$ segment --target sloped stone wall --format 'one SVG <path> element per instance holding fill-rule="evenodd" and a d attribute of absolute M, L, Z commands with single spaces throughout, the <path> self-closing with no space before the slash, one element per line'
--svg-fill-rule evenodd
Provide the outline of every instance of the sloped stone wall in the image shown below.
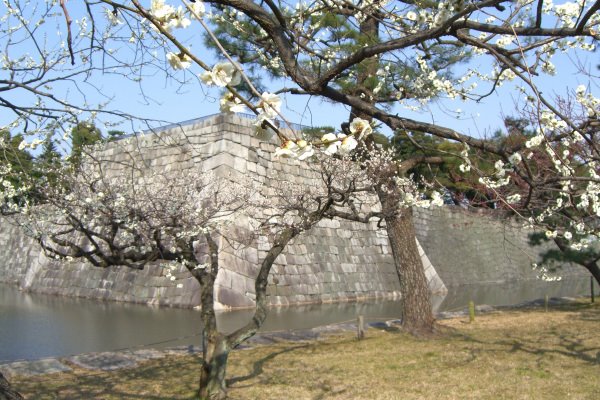
<path fill-rule="evenodd" d="M 415 209 L 414 223 L 418 239 L 442 280 L 448 287 L 464 284 L 507 282 L 516 280 L 537 279 L 537 272 L 532 269 L 532 263 L 539 263 L 542 253 L 549 248 L 554 247 L 552 243 L 533 247 L 528 244 L 528 235 L 534 231 L 522 227 L 515 221 L 491 210 L 466 210 L 459 207 L 446 206 L 427 209 Z M 559 272 L 561 276 L 582 276 L 587 273 L 582 267 L 566 263 Z"/>
<path fill-rule="evenodd" d="M 269 277 L 268 295 L 272 305 L 282 305 L 321 302 L 346 301 L 369 298 L 394 298 L 399 296 L 399 284 L 385 232 L 373 224 L 367 225 L 349 221 L 323 220 L 315 228 L 297 237 L 277 260 Z M 238 177 L 250 178 L 263 185 L 271 185 L 278 180 L 304 182 L 315 178 L 315 173 L 292 160 L 272 160 L 275 144 L 259 140 L 253 136 L 252 122 L 242 117 L 220 115 L 188 123 L 184 127 L 174 126 L 162 133 L 142 135 L 107 145 L 94 154 L 101 159 L 160 168 L 164 169 L 181 168 L 200 162 L 205 169 L 234 180 Z M 123 268 L 98 269 L 78 261 L 61 265 L 42 256 L 39 248 L 14 227 L 1 220 L 0 235 L 4 242 L 0 249 L 0 281 L 18 283 L 26 290 L 74 296 L 176 306 L 196 306 L 199 302 L 199 287 L 186 271 L 179 271 L 174 282 L 166 279 L 158 265 L 149 265 L 142 272 Z M 221 267 L 216 284 L 216 308 L 247 307 L 254 305 L 254 278 L 258 271 L 258 263 L 268 249 L 260 238 L 253 245 L 238 248 L 229 246 L 225 240 L 221 242 L 220 263 Z M 436 292 L 445 291 L 445 287 L 425 254 L 422 254 L 431 289 Z M 175 288 L 180 282 L 184 288 Z"/>
<path fill-rule="evenodd" d="M 324 220 L 309 232 L 303 233 L 287 246 L 286 251 L 277 259 L 269 277 L 268 292 L 271 304 L 278 305 L 359 300 L 366 298 L 393 298 L 399 296 L 399 285 L 385 231 L 375 225 L 335 220 Z M 528 231 L 511 222 L 485 212 L 468 211 L 455 207 L 444 206 L 430 209 L 414 209 L 414 219 L 421 256 L 432 292 L 444 292 L 446 287 L 460 284 L 502 282 L 536 278 L 530 264 L 537 261 L 543 248 L 533 248 L 527 244 Z M 108 145 L 97 153 L 100 158 L 127 163 L 135 162 L 167 170 L 201 163 L 205 170 L 212 170 L 230 179 L 238 177 L 250 178 L 262 185 L 271 185 L 278 180 L 298 182 L 314 179 L 314 172 L 293 160 L 272 160 L 275 144 L 253 137 L 251 121 L 238 116 L 219 115 L 193 121 L 182 126 L 173 126 L 159 134 L 142 135 Z M 186 271 L 178 271 L 174 282 L 167 280 L 161 266 L 149 265 L 142 271 L 120 268 L 98 269 L 81 262 L 62 264 L 47 259 L 36 244 L 6 219 L 0 219 L 0 281 L 18 284 L 26 290 L 73 296 L 175 306 L 194 306 L 199 304 L 199 287 Z M 268 249 L 264 241 L 260 239 L 252 245 L 233 248 L 225 241 L 221 242 L 220 270 L 216 285 L 216 308 L 253 306 L 255 276 L 258 271 L 258 263 Z M 568 266 L 562 274 L 584 274 L 581 268 Z M 184 284 L 182 289 L 175 288 L 178 283 Z"/>
<path fill-rule="evenodd" d="M 7 218 L 0 217 L 0 282 L 15 283 L 20 283 L 24 278 L 30 268 L 35 268 L 39 264 L 40 250 L 35 244 L 32 239 L 23 234 L 21 228 L 15 225 Z"/>

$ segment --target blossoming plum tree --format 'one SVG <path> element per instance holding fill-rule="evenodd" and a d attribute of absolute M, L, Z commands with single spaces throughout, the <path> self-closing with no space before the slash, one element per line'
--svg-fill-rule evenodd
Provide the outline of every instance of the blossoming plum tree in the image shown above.
<path fill-rule="evenodd" d="M 231 0 L 183 1 L 152 0 L 148 6 L 136 1 L 85 1 L 85 18 L 76 18 L 74 35 L 69 11 L 75 7 L 64 0 L 47 1 L 36 8 L 26 1 L 4 0 L 4 40 L 8 40 L 2 62 L 11 77 L 1 80 L 3 94 L 19 89 L 29 92 L 29 103 L 20 104 L 3 95 L 0 105 L 16 113 L 8 128 L 25 130 L 34 136 L 24 146 L 36 146 L 35 136 L 52 124 L 56 126 L 104 114 L 128 117 L 104 104 L 92 106 L 85 97 L 75 100 L 46 88 L 60 81 L 79 87 L 70 93 L 87 93 L 98 71 L 116 73 L 135 79 L 161 71 L 180 84 L 213 85 L 225 90 L 220 107 L 227 113 L 246 109 L 255 114 L 259 134 L 276 134 L 282 145 L 277 155 L 307 160 L 319 152 L 335 157 L 350 153 L 367 174 L 371 158 L 388 159 L 377 150 L 370 133 L 377 122 L 393 131 L 428 135 L 459 143 L 461 150 L 449 153 L 462 161 L 460 170 L 478 172 L 470 157 L 473 148 L 498 158 L 493 175 L 482 173 L 481 183 L 513 205 L 525 198 L 526 219 L 530 224 L 547 226 L 572 246 L 586 246 L 589 239 L 598 236 L 597 218 L 600 207 L 596 134 L 600 103 L 593 93 L 597 85 L 590 66 L 579 70 L 589 85 L 570 89 L 572 107 L 563 107 L 538 86 L 541 77 L 561 72 L 554 60 L 562 54 L 594 51 L 599 34 L 600 0 L 556 3 L 546 0 L 448 0 L 444 1 L 316 0 L 312 2 Z M 376 189 L 401 281 L 404 299 L 403 324 L 411 331 L 432 331 L 434 323 L 428 299 L 427 286 L 416 248 L 410 206 L 422 199 L 404 190 L 407 170 L 419 162 L 440 162 L 438 157 L 411 157 L 400 162 L 390 159 L 376 171 L 378 184 Z M 419 109 L 439 99 L 457 99 L 474 103 L 510 86 L 522 107 L 535 116 L 536 135 L 507 146 L 464 134 L 453 128 L 408 117 L 402 111 Z M 283 96 L 316 97 L 348 107 L 350 116 L 336 133 L 329 133 L 317 140 L 284 133 L 275 119 L 287 120 L 280 109 Z M 60 42 L 49 52 L 41 38 L 48 21 L 57 18 L 56 10 L 63 19 Z M 546 154 L 552 178 L 532 179 L 532 149 Z M 224 59 L 211 67 L 204 53 L 190 46 L 202 35 Z M 560 191 L 561 204 L 528 201 L 535 193 Z M 505 192 L 518 174 L 526 191 Z M 564 108 L 581 108 L 581 118 L 575 119 Z M 547 218 L 570 209 L 569 218 Z M 28 53 L 21 50 L 23 41 L 34 43 Z M 259 82 L 265 76 L 274 80 L 266 87 Z M 349 212 L 347 218 L 362 218 Z"/>
<path fill-rule="evenodd" d="M 188 162 L 175 163 L 167 168 L 151 166 L 146 163 L 116 162 L 98 150 L 83 158 L 77 169 L 67 162 L 56 164 L 52 172 L 56 183 L 45 190 L 38 204 L 32 202 L 21 210 L 16 219 L 39 243 L 48 256 L 59 260 L 84 259 L 96 267 L 124 266 L 141 270 L 149 263 L 160 263 L 165 269 L 165 279 L 175 280 L 176 275 L 186 271 L 199 283 L 203 342 L 203 353 L 198 392 L 201 399 L 226 397 L 226 369 L 229 352 L 255 334 L 264 321 L 267 311 L 267 280 L 271 267 L 288 242 L 320 221 L 332 207 L 345 207 L 356 189 L 364 185 L 365 180 L 350 160 L 339 160 L 315 171 L 315 178 L 310 184 L 300 185 L 286 182 L 274 183 L 265 188 L 237 179 L 237 183 Z M 214 305 L 214 287 L 220 267 L 220 237 L 229 243 L 248 244 L 259 240 L 269 248 L 259 264 L 255 282 L 255 312 L 253 318 L 244 326 L 229 334 L 222 333 L 217 328 Z M 248 220 L 249 226 L 245 228 L 234 220 Z"/>
<path fill-rule="evenodd" d="M 375 155 L 375 146 L 368 134 L 372 128 L 368 125 L 377 121 L 397 132 L 425 134 L 459 143 L 463 149 L 453 155 L 463 161 L 460 171 L 467 172 L 472 168 L 470 147 L 497 158 L 493 175 L 477 171 L 481 175 L 479 183 L 505 199 L 505 205 L 515 204 L 521 194 L 504 190 L 515 176 L 531 173 L 530 163 L 521 153 L 531 154 L 525 149 L 541 147 L 553 162 L 555 178 L 571 182 L 574 175 L 588 183 L 595 183 L 591 172 L 570 172 L 562 166 L 565 161 L 551 148 L 586 139 L 579 125 L 536 86 L 536 76 L 557 73 L 552 58 L 559 52 L 593 50 L 598 36 L 600 2 L 567 2 L 557 5 L 547 1 L 480 1 L 408 2 L 365 1 L 351 2 L 323 1 L 296 4 L 209 0 L 216 12 L 204 17 L 216 25 L 214 33 L 207 31 L 213 45 L 222 56 L 245 66 L 259 65 L 272 78 L 284 78 L 285 86 L 277 93 L 298 96 L 316 96 L 350 107 L 349 122 L 341 124 L 341 133 L 324 135 L 319 142 L 282 137 L 281 155 L 306 159 L 318 148 L 327 154 L 356 152 L 358 162 L 364 162 Z M 408 118 L 397 112 L 400 107 L 414 109 L 440 98 L 479 101 L 504 85 L 514 85 L 517 93 L 521 93 L 524 106 L 537 116 L 537 135 L 516 145 L 504 147 L 492 142 L 467 136 L 450 128 Z M 440 157 L 410 157 L 400 162 L 390 161 L 387 166 L 376 171 L 380 184 L 377 191 L 401 281 L 404 300 L 403 323 L 406 329 L 430 331 L 433 325 L 424 277 L 413 241 L 411 214 L 412 197 L 401 189 L 404 172 L 419 162 L 440 162 Z M 543 216 L 557 211 L 542 202 L 527 203 L 524 217 L 531 223 L 544 225 L 550 221 Z M 581 87 L 576 89 L 576 103 L 584 107 L 590 120 L 598 119 L 598 100 Z M 531 193 L 545 193 L 549 180 L 535 180 L 530 176 L 525 181 Z M 489 59 L 491 67 L 488 72 L 458 64 L 477 59 Z M 258 110 L 257 125 L 264 127 L 264 114 Z M 465 72 L 458 77 L 450 71 L 453 66 Z M 591 235 L 596 228 L 590 226 L 580 238 Z M 552 134 L 558 126 L 567 130 L 562 134 Z M 569 241 L 574 237 L 559 223 Z M 581 190 L 571 186 L 567 193 L 574 194 Z M 594 142 L 588 129 L 587 142 Z M 572 246 L 587 245 L 579 241 Z M 574 202 L 563 202 L 570 208 Z M 249 94 L 257 97 L 257 89 Z M 590 169 L 597 170 L 593 161 Z M 357 215 L 345 217 L 360 219 Z"/>

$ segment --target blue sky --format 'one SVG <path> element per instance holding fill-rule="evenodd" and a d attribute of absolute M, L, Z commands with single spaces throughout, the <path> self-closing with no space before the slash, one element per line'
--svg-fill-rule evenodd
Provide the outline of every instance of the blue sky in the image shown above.
<path fill-rule="evenodd" d="M 140 85 L 123 77 L 105 75 L 94 81 L 98 91 L 91 90 L 87 94 L 92 101 L 101 97 L 97 94 L 115 98 L 108 107 L 146 118 L 156 118 L 169 122 L 179 122 L 219 112 L 219 91 L 200 85 L 197 80 L 182 88 L 158 74 L 152 78 L 146 78 Z M 502 116 L 514 115 L 518 94 L 513 85 L 505 85 L 480 103 L 445 100 L 436 101 L 418 113 L 406 110 L 398 107 L 394 109 L 399 115 L 430 123 L 434 123 L 452 128 L 466 134 L 480 137 L 490 134 L 502 125 Z M 329 125 L 337 127 L 348 118 L 348 110 L 344 106 L 337 105 L 312 97 L 288 95 L 284 98 L 283 113 L 289 121 L 314 126 Z M 540 77 L 537 82 L 542 91 L 548 96 L 565 95 L 581 84 L 588 85 L 589 79 L 578 72 L 571 61 L 565 55 L 559 55 L 555 63 L 558 71 L 555 77 Z M 210 65 L 217 60 L 200 46 L 200 40 L 194 39 L 198 54 Z M 596 53 L 579 53 L 584 63 L 594 67 L 599 61 Z M 491 69 L 489 62 L 475 60 L 468 66 L 485 72 Z M 4 125 L 10 121 L 10 114 L 3 111 L 0 115 L 0 124 Z M 113 128 L 131 132 L 132 126 L 126 124 Z M 75 2 L 72 8 L 75 20 L 83 10 L 78 10 Z M 274 82 L 269 88 L 276 89 L 283 86 L 283 82 Z M 598 92 L 598 87 L 592 87 L 592 92 Z M 176 74 L 187 74 L 191 73 L 186 71 Z M 463 110 L 460 114 L 454 111 Z M 8 98 L 12 95 L 4 93 Z M 193 69 L 197 73 L 201 70 Z"/>
<path fill-rule="evenodd" d="M 141 100 L 139 87 L 124 79 L 112 82 L 107 82 L 104 90 L 113 90 L 116 96 L 113 107 L 127 111 L 135 115 L 150 117 L 158 115 L 171 122 L 178 122 L 219 112 L 218 99 L 220 94 L 217 90 L 204 87 L 197 83 L 189 85 L 178 92 L 176 87 L 160 79 L 144 82 L 144 91 L 157 102 L 148 104 Z M 500 88 L 494 93 L 479 103 L 456 100 L 437 100 L 418 113 L 401 108 L 395 109 L 400 115 L 422 121 L 443 125 L 473 136 L 482 137 L 490 134 L 502 125 L 502 117 L 515 115 L 519 94 L 513 85 L 508 84 Z M 292 122 L 315 126 L 328 125 L 337 126 L 348 119 L 348 109 L 340 105 L 335 105 L 316 97 L 286 95 L 282 110 L 287 119 Z M 563 57 L 557 64 L 557 76 L 544 76 L 537 80 L 539 89 L 546 95 L 552 97 L 559 95 L 564 96 L 581 84 L 587 85 L 591 82 L 587 77 L 581 74 L 567 58 Z M 594 65 L 594 52 L 581 55 L 586 59 L 588 64 Z M 276 82 L 271 87 L 276 88 L 282 86 Z M 592 91 L 597 91 L 598 87 L 592 87 Z M 462 112 L 456 113 L 459 108 Z"/>
<path fill-rule="evenodd" d="M 115 99 L 111 104 L 113 108 L 124 110 L 135 115 L 152 118 L 160 115 L 162 119 L 172 122 L 178 122 L 219 112 L 218 100 L 220 91 L 194 83 L 182 88 L 161 78 L 145 80 L 142 85 L 144 92 L 151 101 L 142 99 L 140 86 L 123 78 L 114 77 L 105 79 L 101 86 L 104 93 L 114 93 Z M 482 136 L 490 133 L 502 125 L 502 115 L 514 115 L 518 94 L 513 85 L 505 85 L 480 103 L 451 100 L 442 100 L 434 102 L 426 109 L 419 113 L 397 108 L 399 115 L 447 126 L 473 136 Z M 283 113 L 289 121 L 309 125 L 332 125 L 337 126 L 348 118 L 348 108 L 313 97 L 288 95 L 284 99 Z M 564 57 L 557 65 L 558 72 L 556 76 L 539 77 L 538 84 L 543 93 L 550 96 L 565 95 L 581 84 L 589 85 L 589 79 L 578 72 L 571 62 Z M 593 65 L 595 53 L 587 53 L 582 55 L 588 63 Z M 274 81 L 273 88 L 281 86 Z M 456 113 L 457 109 L 463 110 L 460 114 Z"/>

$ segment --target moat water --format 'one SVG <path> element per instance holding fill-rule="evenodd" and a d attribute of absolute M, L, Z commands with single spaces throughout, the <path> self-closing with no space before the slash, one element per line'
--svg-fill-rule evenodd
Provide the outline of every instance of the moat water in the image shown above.
<path fill-rule="evenodd" d="M 160 348 L 194 344 L 200 344 L 199 333 L 201 329 L 200 315 L 198 311 L 189 309 L 161 308 L 140 305 L 98 301 L 21 292 L 14 286 L 0 283 L 0 363 L 101 351 L 111 351 L 140 346 Z M 530 281 L 501 284 L 474 285 L 451 287 L 447 296 L 433 298 L 434 307 L 437 312 L 464 309 L 471 299 L 477 304 L 510 305 L 541 298 L 547 295 L 551 297 L 590 295 L 590 278 L 579 278 L 556 282 Z M 317 326 L 353 320 L 359 315 L 363 315 L 369 321 L 399 318 L 399 303 L 395 301 L 366 302 L 297 306 L 271 309 L 261 331 L 270 331 L 311 328 Z M 231 331 L 241 326 L 251 318 L 252 311 L 219 312 L 218 323 L 221 330 Z M 594 283 L 595 293 L 599 292 L 598 286 Z"/>

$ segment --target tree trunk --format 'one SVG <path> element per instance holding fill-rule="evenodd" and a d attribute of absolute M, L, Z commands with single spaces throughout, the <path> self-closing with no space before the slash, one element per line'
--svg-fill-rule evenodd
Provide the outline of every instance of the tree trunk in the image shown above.
<path fill-rule="evenodd" d="M 412 218 L 412 209 L 408 208 L 399 209 L 399 202 L 402 197 L 395 183 L 395 174 L 394 165 L 390 165 L 388 171 L 380 171 L 379 179 L 383 178 L 384 187 L 377 190 L 379 198 L 385 218 L 388 236 L 396 268 L 400 281 L 401 293 L 403 302 L 402 319 L 402 324 L 405 329 L 415 334 L 432 332 L 434 328 L 434 319 L 429 294 L 428 282 L 425 276 L 422 263 L 415 240 L 415 233 Z M 373 103 L 373 91 L 364 85 L 370 77 L 375 76 L 380 64 L 378 57 L 372 57 L 362 62 L 357 72 L 356 91 L 355 95 L 363 95 L 366 101 Z M 376 43 L 379 39 L 379 20 L 368 13 L 366 17 L 360 24 L 360 31 L 367 42 Z M 355 116 L 371 121 L 373 116 L 359 112 L 354 106 L 350 115 L 350 122 Z M 367 140 L 367 147 L 374 148 L 373 140 L 371 136 Z"/>
<path fill-rule="evenodd" d="M 599 285 L 600 285 L 600 268 L 599 268 L 597 263 L 595 262 L 592 262 L 584 264 L 584 266 L 591 274 Z"/>
<path fill-rule="evenodd" d="M 203 341 L 202 345 L 203 357 L 199 383 L 198 395 L 201 400 L 217 400 L 226 399 L 227 395 L 226 381 L 225 377 L 228 357 L 231 347 L 226 336 L 218 332 L 214 307 L 214 287 L 219 269 L 219 250 L 217 242 L 207 233 L 205 237 L 207 243 L 210 263 L 210 268 L 204 269 L 190 268 L 192 273 L 200 284 L 201 296 L 201 317 L 203 324 Z"/>
<path fill-rule="evenodd" d="M 0 374 L 0 400 L 21 400 L 24 398 L 18 392 L 11 388 L 11 386 L 1 373 Z"/>
<path fill-rule="evenodd" d="M 199 384 L 199 398 L 202 400 L 217 400 L 226 399 L 227 395 L 226 382 L 225 377 L 228 357 L 231 350 L 225 337 L 217 332 L 206 332 L 203 347 L 203 360 Z"/>
<path fill-rule="evenodd" d="M 300 233 L 300 230 L 289 228 L 282 231 L 274 241 L 273 245 L 263 260 L 255 284 L 257 302 L 254 316 L 248 324 L 227 336 L 218 332 L 214 307 L 214 286 L 219 268 L 218 245 L 209 234 L 204 235 L 207 241 L 210 260 L 210 270 L 194 268 L 192 261 L 187 268 L 200 284 L 203 330 L 203 358 L 198 393 L 200 400 L 219 400 L 227 398 L 226 375 L 226 370 L 229 353 L 235 347 L 255 334 L 265 320 L 267 311 L 266 292 L 269 273 L 274 262 L 290 240 Z M 311 213 L 312 217 L 308 224 L 312 226 L 321 219 L 322 211 Z"/>
<path fill-rule="evenodd" d="M 416 242 L 416 234 L 414 229 L 412 207 L 399 208 L 397 196 L 378 192 L 385 218 L 387 233 L 400 283 L 400 288 L 402 299 L 402 327 L 413 334 L 425 334 L 434 332 L 435 319 L 433 315 L 428 284 Z"/>

